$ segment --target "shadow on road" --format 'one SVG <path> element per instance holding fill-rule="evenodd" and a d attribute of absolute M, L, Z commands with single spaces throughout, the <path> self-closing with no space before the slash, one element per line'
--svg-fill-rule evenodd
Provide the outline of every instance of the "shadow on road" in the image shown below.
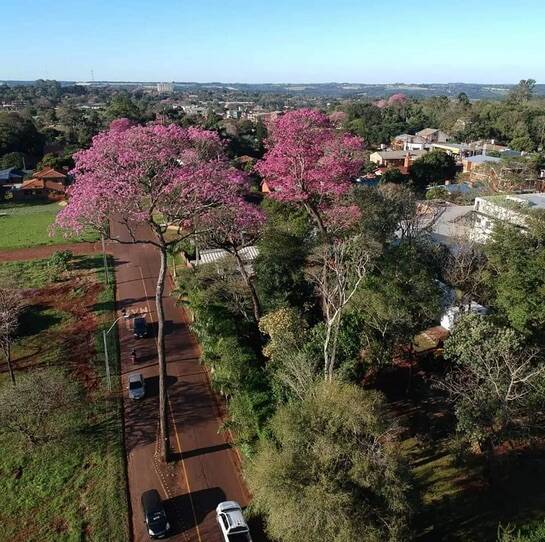
<path fill-rule="evenodd" d="M 165 507 L 168 518 L 172 528 L 171 534 L 173 535 L 182 533 L 193 528 L 196 519 L 197 524 L 201 524 L 208 514 L 214 511 L 217 505 L 221 502 L 226 500 L 226 496 L 222 489 L 217 487 L 192 492 L 191 494 L 184 494 L 165 501 Z"/>
<path fill-rule="evenodd" d="M 172 454 L 172 459 L 176 461 L 183 459 L 186 459 L 202 455 L 230 449 L 232 448 L 231 444 L 227 443 L 223 443 L 223 444 L 195 449 L 186 451 L 181 453 L 177 452 Z"/>

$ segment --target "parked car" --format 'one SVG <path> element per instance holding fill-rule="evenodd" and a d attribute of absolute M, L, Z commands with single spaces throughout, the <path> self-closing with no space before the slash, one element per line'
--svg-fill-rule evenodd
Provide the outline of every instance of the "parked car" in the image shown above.
<path fill-rule="evenodd" d="M 145 380 L 142 373 L 131 373 L 128 378 L 128 394 L 130 399 L 134 399 L 136 400 L 144 398 L 145 394 Z"/>
<path fill-rule="evenodd" d="M 148 336 L 147 322 L 145 316 L 136 316 L 133 321 L 133 333 L 135 338 L 143 338 Z"/>
<path fill-rule="evenodd" d="M 222 532 L 225 542 L 251 542 L 251 538 L 249 529 L 242 512 L 240 505 L 234 501 L 227 501 L 219 504 L 216 509 L 216 518 Z"/>
<path fill-rule="evenodd" d="M 170 525 L 168 521 L 162 500 L 157 490 L 152 489 L 143 493 L 141 497 L 141 501 L 144 517 L 148 532 L 151 538 L 162 538 L 166 537 L 170 529 Z"/>

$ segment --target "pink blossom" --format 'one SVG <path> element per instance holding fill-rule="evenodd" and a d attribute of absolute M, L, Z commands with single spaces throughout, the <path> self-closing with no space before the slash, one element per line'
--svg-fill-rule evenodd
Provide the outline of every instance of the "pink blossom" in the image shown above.
<path fill-rule="evenodd" d="M 404 105 L 407 101 L 407 97 L 402 93 L 397 93 L 395 94 L 394 94 L 388 98 L 388 106 L 397 105 Z"/>
<path fill-rule="evenodd" d="M 351 188 L 351 181 L 360 171 L 363 161 L 363 142 L 361 138 L 345 133 L 337 131 L 328 117 L 319 111 L 308 109 L 302 109 L 286 113 L 271 125 L 266 143 L 266 153 L 263 159 L 257 163 L 256 168 L 271 189 L 271 197 L 282 201 L 317 203 L 325 199 L 334 199 L 346 193 Z"/>
<path fill-rule="evenodd" d="M 123 220 L 152 223 L 158 213 L 164 223 L 189 223 L 200 213 L 215 205 L 228 204 L 237 200 L 247 188 L 249 182 L 242 172 L 230 166 L 225 155 L 223 145 L 217 134 L 196 128 L 185 129 L 175 125 L 150 124 L 145 126 L 131 126 L 121 120 L 109 130 L 94 137 L 91 148 L 75 153 L 75 167 L 71 173 L 75 176 L 75 184 L 68 189 L 69 203 L 57 216 L 56 225 L 62 228 L 78 232 L 87 226 L 102 229 L 115 214 Z"/>

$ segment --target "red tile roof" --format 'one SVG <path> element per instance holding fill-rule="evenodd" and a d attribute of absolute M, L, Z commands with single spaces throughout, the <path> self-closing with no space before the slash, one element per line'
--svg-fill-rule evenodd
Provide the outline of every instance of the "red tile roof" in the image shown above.
<path fill-rule="evenodd" d="M 50 181 L 46 179 L 38 179 L 34 178 L 23 182 L 21 189 L 24 190 L 47 190 L 55 192 L 65 193 L 65 188 L 63 184 L 58 182 Z"/>
<path fill-rule="evenodd" d="M 64 180 L 66 177 L 66 175 L 50 167 L 47 167 L 33 174 L 33 178 L 44 179 L 60 179 Z"/>

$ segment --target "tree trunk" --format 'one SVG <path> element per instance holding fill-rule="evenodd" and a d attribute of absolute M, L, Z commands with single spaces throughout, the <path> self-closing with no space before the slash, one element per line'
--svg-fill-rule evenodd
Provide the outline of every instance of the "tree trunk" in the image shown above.
<path fill-rule="evenodd" d="M 256 322 L 259 322 L 261 315 L 261 308 L 259 299 L 255 288 L 253 283 L 244 266 L 244 263 L 241 258 L 237 250 L 235 250 L 234 253 L 241 275 L 245 283 L 249 289 L 252 300 L 254 316 Z"/>
<path fill-rule="evenodd" d="M 327 233 L 327 231 L 321 216 L 316 208 L 311 204 L 305 201 L 303 204 L 308 213 L 315 222 L 319 229 L 321 234 L 325 237 Z"/>
<path fill-rule="evenodd" d="M 5 355 L 9 373 L 12 384 L 15 386 L 16 384 L 15 374 L 12 366 L 11 359 L 11 346 L 9 342 L 6 346 Z"/>
<path fill-rule="evenodd" d="M 157 347 L 159 374 L 159 402 L 160 452 L 162 461 L 165 462 L 169 461 L 170 451 L 168 417 L 167 374 L 167 362 L 165 354 L 165 331 L 164 326 L 165 322 L 163 302 L 163 296 L 165 284 L 167 264 L 167 252 L 166 247 L 160 247 L 160 269 L 157 281 L 155 298 L 158 324 Z"/>

